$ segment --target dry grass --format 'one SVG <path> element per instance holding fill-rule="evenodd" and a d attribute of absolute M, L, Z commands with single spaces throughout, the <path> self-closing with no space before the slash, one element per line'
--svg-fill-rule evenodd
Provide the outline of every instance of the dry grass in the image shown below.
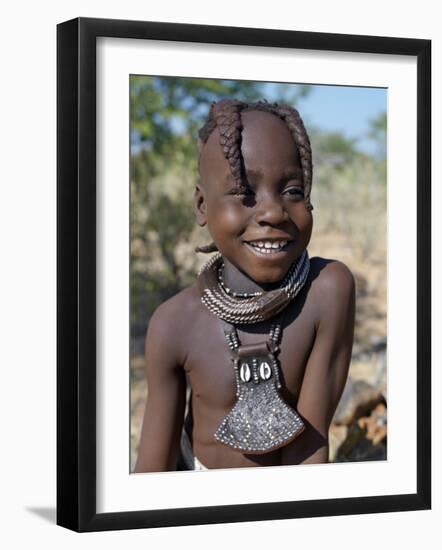
<path fill-rule="evenodd" d="M 325 170 L 317 176 L 319 181 L 314 191 L 314 229 L 309 249 L 310 254 L 339 260 L 345 263 L 355 276 L 357 292 L 355 338 L 356 350 L 360 347 L 369 347 L 378 340 L 386 337 L 386 307 L 387 285 L 386 256 L 386 187 L 381 175 L 372 162 L 361 160 L 349 166 L 329 179 Z"/>

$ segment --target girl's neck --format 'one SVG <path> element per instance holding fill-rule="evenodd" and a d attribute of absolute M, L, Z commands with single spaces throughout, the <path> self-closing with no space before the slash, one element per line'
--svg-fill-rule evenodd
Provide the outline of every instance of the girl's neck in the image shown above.
<path fill-rule="evenodd" d="M 223 281 L 226 286 L 235 292 L 242 293 L 251 293 L 271 290 L 279 287 L 280 283 L 259 284 L 239 269 L 223 256 L 224 265 L 223 274 Z"/>

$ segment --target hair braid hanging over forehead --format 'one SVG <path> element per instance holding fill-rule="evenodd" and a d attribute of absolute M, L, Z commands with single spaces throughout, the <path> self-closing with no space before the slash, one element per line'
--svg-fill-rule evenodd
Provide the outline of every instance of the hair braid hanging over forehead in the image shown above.
<path fill-rule="evenodd" d="M 241 152 L 242 132 L 243 127 L 241 117 L 241 112 L 250 111 L 265 111 L 281 118 L 287 126 L 297 147 L 299 153 L 303 177 L 305 205 L 309 211 L 313 210 L 310 197 L 312 182 L 312 155 L 310 141 L 302 120 L 297 110 L 285 104 L 271 103 L 266 101 L 250 102 L 244 102 L 234 99 L 223 99 L 218 102 L 212 102 L 208 117 L 203 127 L 199 130 L 198 135 L 204 145 L 213 131 L 217 126 L 220 137 L 220 143 L 224 156 L 229 163 L 232 175 L 237 183 L 242 184 L 244 173 L 244 163 Z M 204 252 L 213 252 L 217 250 L 216 245 L 212 243 L 206 246 L 197 247 L 195 251 Z"/>

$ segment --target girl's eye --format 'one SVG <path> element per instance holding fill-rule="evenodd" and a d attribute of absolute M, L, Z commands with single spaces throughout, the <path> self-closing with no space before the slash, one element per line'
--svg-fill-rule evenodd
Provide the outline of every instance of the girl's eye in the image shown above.
<path fill-rule="evenodd" d="M 233 189 L 231 192 L 231 194 L 239 196 L 249 196 L 254 194 L 253 190 L 249 187 L 240 187 Z"/>
<path fill-rule="evenodd" d="M 290 187 L 284 190 L 284 194 L 288 195 L 292 197 L 304 197 L 304 190 L 298 187 Z"/>

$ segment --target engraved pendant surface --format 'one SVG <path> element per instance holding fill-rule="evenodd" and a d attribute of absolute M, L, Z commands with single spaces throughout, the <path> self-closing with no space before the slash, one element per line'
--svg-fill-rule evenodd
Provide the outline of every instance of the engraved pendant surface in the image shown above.
<path fill-rule="evenodd" d="M 279 378 L 277 361 L 270 352 L 267 356 L 256 356 L 252 358 L 248 357 L 236 362 L 237 401 L 232 409 L 223 419 L 214 435 L 216 440 L 240 452 L 252 454 L 263 454 L 281 447 L 287 444 L 298 436 L 304 430 L 304 424 L 299 414 L 282 399 L 278 390 L 278 382 Z"/>

